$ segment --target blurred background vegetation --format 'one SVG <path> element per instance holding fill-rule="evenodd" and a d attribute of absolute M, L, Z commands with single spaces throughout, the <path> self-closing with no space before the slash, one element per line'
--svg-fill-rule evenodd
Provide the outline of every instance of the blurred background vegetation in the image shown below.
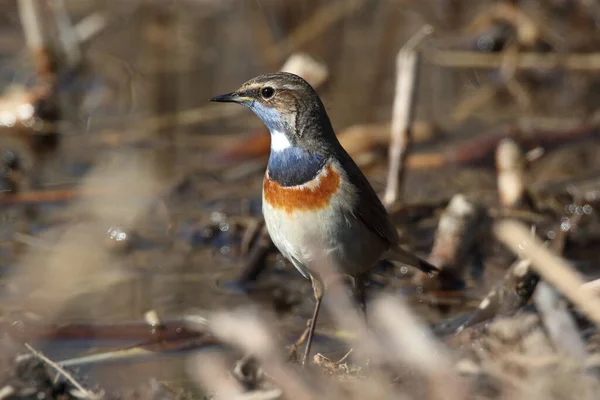
<path fill-rule="evenodd" d="M 340 139 L 380 193 L 386 186 L 393 106 L 397 96 L 398 52 L 426 24 L 434 30 L 417 48 L 419 58 L 412 141 L 401 182 L 403 189 L 393 214 L 405 242 L 420 253 L 436 257 L 436 229 L 452 197 L 461 193 L 483 208 L 490 220 L 508 215 L 521 220 L 546 240 L 558 240 L 557 252 L 572 260 L 590 281 L 598 276 L 594 263 L 600 230 L 595 206 L 600 198 L 598 128 L 600 121 L 600 5 L 591 0 L 118 0 L 4 0 L 0 5 L 0 215 L 0 264 L 3 270 L 0 330 L 16 342 L 36 342 L 52 359 L 63 360 L 147 340 L 146 326 L 191 312 L 206 316 L 209 310 L 230 309 L 253 301 L 278 329 L 285 345 L 295 341 L 312 309 L 310 286 L 261 237 L 260 189 L 269 148 L 267 131 L 252 113 L 237 106 L 209 104 L 209 97 L 236 89 L 241 83 L 259 74 L 280 70 L 293 55 L 307 55 L 323 75 L 316 85 Z M 444 320 L 474 311 L 481 300 L 504 279 L 513 258 L 492 239 L 487 221 L 463 230 L 469 243 L 451 268 L 464 285 L 432 300 L 404 266 L 378 266 L 371 287 L 405 298 L 422 319 L 441 329 Z M 155 361 L 99 368 L 94 381 L 113 387 L 143 383 L 151 377 L 177 384 L 191 373 L 188 361 L 179 358 Z M 517 159 L 509 162 L 519 177 L 519 204 L 506 204 L 498 182 L 504 163 L 495 159 L 498 146 L 505 138 L 515 142 Z M 343 332 L 331 321 L 323 323 L 318 351 L 345 352 Z M 58 390 L 50 382 L 36 387 L 26 375 L 20 384 L 39 390 Z M 156 385 L 144 388 L 156 396 Z"/>

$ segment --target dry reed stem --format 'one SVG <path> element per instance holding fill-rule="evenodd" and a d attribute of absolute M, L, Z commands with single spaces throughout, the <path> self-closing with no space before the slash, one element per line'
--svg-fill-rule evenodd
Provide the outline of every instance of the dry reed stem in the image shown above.
<path fill-rule="evenodd" d="M 19 9 L 19 13 L 27 47 L 33 53 L 37 52 L 44 47 L 45 43 L 42 31 L 41 17 L 39 14 L 39 0 L 18 0 Z"/>
<path fill-rule="evenodd" d="M 387 183 L 383 199 L 384 206 L 389 207 L 399 200 L 406 157 L 411 141 L 411 125 L 414 119 L 416 98 L 418 90 L 418 80 L 419 58 L 416 48 L 422 40 L 433 32 L 433 28 L 426 24 L 412 37 L 406 43 L 399 52 L 396 59 L 396 84 L 391 127 L 391 144 L 389 150 L 389 163 Z"/>
<path fill-rule="evenodd" d="M 600 299 L 594 296 L 591 291 L 580 290 L 584 282 L 581 278 L 565 260 L 552 253 L 549 249 L 545 248 L 539 239 L 531 237 L 529 230 L 521 223 L 513 221 L 500 221 L 494 226 L 494 231 L 499 240 L 512 250 L 516 254 L 532 261 L 532 265 L 545 280 L 556 288 L 587 316 L 592 321 L 600 327 Z"/>
<path fill-rule="evenodd" d="M 422 285 L 428 285 L 440 283 L 444 284 L 444 279 L 453 278 L 450 280 L 462 280 L 467 263 L 467 257 L 475 239 L 481 214 L 478 206 L 462 194 L 456 194 L 452 198 L 443 212 L 440 218 L 435 234 L 433 247 L 427 260 L 444 273 L 440 278 L 440 282 L 430 280 L 428 274 L 420 272 L 415 275 L 415 281 Z"/>

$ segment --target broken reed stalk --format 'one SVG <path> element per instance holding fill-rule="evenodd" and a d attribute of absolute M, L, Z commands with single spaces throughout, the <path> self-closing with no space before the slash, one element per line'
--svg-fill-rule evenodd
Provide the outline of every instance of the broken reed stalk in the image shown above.
<path fill-rule="evenodd" d="M 427 24 L 419 30 L 401 49 L 398 54 L 396 60 L 397 65 L 395 94 L 392 117 L 391 134 L 391 144 L 389 150 L 389 163 L 387 183 L 383 199 L 384 206 L 389 207 L 399 200 L 405 161 L 411 140 L 411 125 L 413 121 L 418 85 L 419 55 L 416 48 L 422 40 L 433 32 L 433 28 Z"/>
<path fill-rule="evenodd" d="M 525 176 L 526 162 L 525 157 L 518 143 L 511 138 L 504 138 L 498 145 L 496 152 L 497 183 L 499 196 L 502 207 L 511 208 L 517 207 L 523 204 L 524 199 L 526 192 L 525 185 Z"/>
<path fill-rule="evenodd" d="M 600 300 L 590 290 L 580 290 L 584 282 L 580 277 L 564 259 L 553 254 L 551 250 L 544 247 L 539 239 L 531 237 L 529 230 L 521 223 L 513 221 L 500 221 L 494 226 L 494 231 L 499 240 L 512 250 L 516 254 L 531 260 L 532 265 L 543 278 L 557 289 L 587 316 L 592 321 L 600 327 Z"/>
<path fill-rule="evenodd" d="M 508 271 L 501 282 L 493 287 L 480 303 L 475 311 L 471 314 L 467 320 L 456 329 L 456 334 L 478 323 L 489 320 L 497 316 L 512 315 L 529 301 L 535 290 L 539 280 L 539 276 L 532 270 L 530 261 L 526 259 L 520 259 L 511 265 Z"/>
<path fill-rule="evenodd" d="M 468 256 L 477 235 L 477 226 L 480 222 L 482 214 L 478 206 L 462 194 L 456 194 L 452 198 L 440 218 L 435 234 L 433 247 L 427 260 L 440 270 L 439 282 L 428 278 L 428 274 L 420 272 L 415 274 L 415 282 L 420 285 L 440 284 L 443 288 L 448 289 L 458 283 L 463 281 Z"/>

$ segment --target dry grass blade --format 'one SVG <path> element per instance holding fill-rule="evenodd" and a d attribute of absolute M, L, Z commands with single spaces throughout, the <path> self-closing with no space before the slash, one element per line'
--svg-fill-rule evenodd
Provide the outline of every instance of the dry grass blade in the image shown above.
<path fill-rule="evenodd" d="M 413 314 L 406 305 L 390 297 L 385 297 L 376 301 L 373 307 L 375 316 L 374 323 L 382 328 L 387 334 L 391 346 L 387 348 L 385 354 L 389 361 L 395 364 L 404 361 L 410 366 L 414 367 L 426 376 L 430 384 L 429 388 L 430 398 L 435 399 L 463 399 L 465 387 L 453 371 L 452 361 L 445 349 L 433 336 L 429 331 Z"/>
<path fill-rule="evenodd" d="M 451 370 L 451 363 L 442 346 L 436 341 L 431 333 L 415 317 L 406 305 L 390 297 L 385 297 L 377 300 L 373 306 L 374 314 L 374 323 L 384 329 L 392 340 L 391 347 L 387 353 L 389 357 L 398 357 L 402 360 L 395 359 L 389 360 L 393 362 L 404 360 L 417 367 L 422 371 L 428 374 L 437 374 L 446 373 Z"/>
<path fill-rule="evenodd" d="M 494 231 L 498 238 L 516 254 L 531 260 L 533 266 L 541 276 L 545 280 L 556 288 L 576 306 L 592 321 L 600 327 L 600 299 L 594 296 L 591 291 L 581 290 L 581 286 L 585 283 L 582 279 L 564 259 L 555 255 L 548 249 L 544 247 L 540 240 L 531 237 L 529 230 L 523 224 L 513 221 L 501 221 L 496 224 Z"/>

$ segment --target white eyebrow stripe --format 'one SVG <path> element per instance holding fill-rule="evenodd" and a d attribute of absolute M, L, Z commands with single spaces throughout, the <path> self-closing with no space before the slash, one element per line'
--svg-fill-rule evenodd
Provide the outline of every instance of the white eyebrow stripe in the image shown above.
<path fill-rule="evenodd" d="M 271 150 L 276 152 L 280 152 L 292 146 L 289 140 L 285 134 L 279 131 L 275 131 L 271 132 Z"/>

